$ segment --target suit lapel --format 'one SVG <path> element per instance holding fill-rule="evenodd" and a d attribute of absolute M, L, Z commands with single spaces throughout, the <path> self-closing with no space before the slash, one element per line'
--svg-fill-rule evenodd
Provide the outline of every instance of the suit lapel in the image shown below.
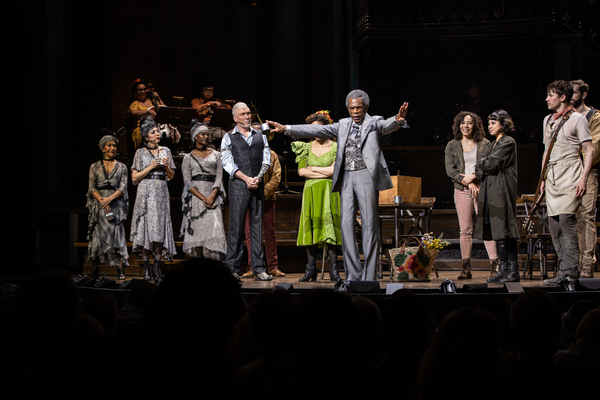
<path fill-rule="evenodd" d="M 369 129 L 371 120 L 371 116 L 367 114 L 365 117 L 361 126 L 360 132 L 361 138 L 361 148 L 362 148 L 367 137 L 369 133 Z"/>

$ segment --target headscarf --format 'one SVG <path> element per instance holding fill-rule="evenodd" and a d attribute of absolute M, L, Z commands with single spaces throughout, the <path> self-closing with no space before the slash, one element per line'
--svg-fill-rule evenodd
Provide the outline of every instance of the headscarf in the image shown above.
<path fill-rule="evenodd" d="M 146 143 L 148 134 L 155 128 L 159 128 L 155 121 L 151 116 L 144 116 L 146 117 L 141 118 L 139 122 L 141 138 L 142 139 L 142 143 Z"/>
<path fill-rule="evenodd" d="M 100 150 L 102 151 L 107 143 L 111 141 L 114 141 L 117 146 L 119 142 L 118 140 L 115 136 L 111 135 L 104 135 L 100 140 L 98 144 Z"/>
<path fill-rule="evenodd" d="M 203 123 L 202 123 L 195 119 L 193 119 L 191 124 L 190 133 L 192 141 L 192 143 L 195 143 L 195 139 L 198 134 L 203 131 L 207 131 L 209 130 L 207 126 Z"/>

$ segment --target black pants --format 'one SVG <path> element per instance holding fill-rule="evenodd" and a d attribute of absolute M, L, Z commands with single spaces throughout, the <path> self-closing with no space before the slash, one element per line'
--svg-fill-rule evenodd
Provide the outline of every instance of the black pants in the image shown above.
<path fill-rule="evenodd" d="M 250 210 L 251 248 L 252 270 L 255 275 L 265 271 L 262 244 L 262 227 L 264 188 L 262 183 L 255 189 L 250 190 L 244 181 L 237 179 L 230 179 L 229 184 L 229 222 L 227 244 L 227 251 L 225 261 L 225 265 L 232 272 L 240 273 L 240 266 L 244 248 L 246 213 Z"/>

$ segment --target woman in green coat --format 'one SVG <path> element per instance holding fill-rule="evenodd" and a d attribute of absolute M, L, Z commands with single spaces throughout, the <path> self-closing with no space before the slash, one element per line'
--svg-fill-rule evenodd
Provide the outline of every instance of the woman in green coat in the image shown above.
<path fill-rule="evenodd" d="M 496 241 L 499 260 L 499 270 L 497 274 L 486 280 L 490 282 L 515 282 L 520 280 L 517 257 L 517 243 L 519 236 L 519 230 L 516 217 L 517 181 L 517 148 L 515 140 L 507 134 L 514 131 L 514 124 L 508 113 L 503 110 L 498 110 L 488 115 L 488 129 L 495 140 L 487 145 L 483 152 L 482 157 L 477 163 L 476 174 L 482 183 L 479 195 L 477 224 L 474 235 L 476 239 L 491 240 Z"/>

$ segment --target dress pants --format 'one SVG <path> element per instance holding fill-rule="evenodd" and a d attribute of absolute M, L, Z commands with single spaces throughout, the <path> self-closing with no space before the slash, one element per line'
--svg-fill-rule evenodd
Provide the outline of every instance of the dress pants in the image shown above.
<path fill-rule="evenodd" d="M 275 200 L 269 199 L 271 200 L 265 200 L 263 204 L 263 226 L 265 234 L 265 254 L 267 263 L 268 271 L 271 271 L 278 268 L 278 263 L 277 246 L 275 232 Z M 252 241 L 251 238 L 250 217 L 250 213 L 248 210 L 245 226 L 245 234 L 248 253 L 248 265 L 252 266 L 251 245 Z"/>
<path fill-rule="evenodd" d="M 341 208 L 342 251 L 347 281 L 358 280 L 365 280 L 372 281 L 377 280 L 378 251 L 380 246 L 379 217 L 379 206 L 378 202 L 379 194 L 367 169 L 353 171 L 344 171 L 340 194 Z M 361 268 L 359 250 L 356 238 L 356 229 L 355 225 L 357 206 L 360 211 L 362 228 L 362 244 L 365 263 L 365 267 Z"/>
<path fill-rule="evenodd" d="M 254 274 L 258 274 L 265 271 L 263 260 L 262 241 L 262 226 L 263 208 L 264 188 L 262 182 L 257 189 L 248 189 L 245 182 L 239 179 L 234 179 L 229 181 L 229 222 L 227 244 L 227 251 L 225 261 L 225 266 L 232 272 L 239 273 L 243 249 L 244 239 L 245 235 L 244 231 L 247 212 L 249 211 L 252 243 L 251 253 L 255 265 L 253 269 Z"/>
<path fill-rule="evenodd" d="M 579 257 L 580 259 L 577 225 L 577 214 L 560 214 L 548 217 L 549 227 L 553 243 L 557 256 L 560 261 L 560 265 L 559 276 L 563 277 L 567 275 L 574 277 L 579 277 Z"/>

